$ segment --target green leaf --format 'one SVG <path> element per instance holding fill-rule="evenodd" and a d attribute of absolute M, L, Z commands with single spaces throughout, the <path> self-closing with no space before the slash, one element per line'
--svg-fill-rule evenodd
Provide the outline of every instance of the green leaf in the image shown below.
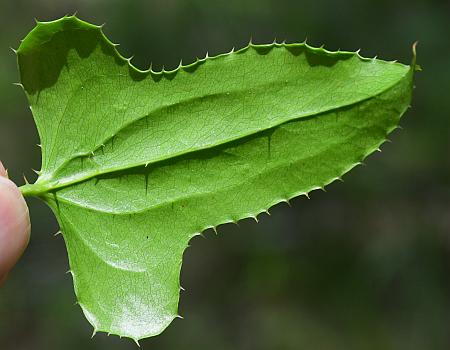
<path fill-rule="evenodd" d="M 329 51 L 300 44 L 251 45 L 238 51 L 200 60 L 172 71 L 139 71 L 118 53 L 115 46 L 103 34 L 100 28 L 71 16 L 52 22 L 40 23 L 24 40 L 17 51 L 21 80 L 37 125 L 42 144 L 42 169 L 36 184 L 22 186 L 23 195 L 36 195 L 46 201 L 57 216 L 67 247 L 76 296 L 79 304 L 95 330 L 138 339 L 159 334 L 176 318 L 180 287 L 179 276 L 183 253 L 190 239 L 208 228 L 256 216 L 276 204 L 325 186 L 340 177 L 377 149 L 397 126 L 400 118 L 410 104 L 414 66 L 363 58 L 358 53 Z"/>

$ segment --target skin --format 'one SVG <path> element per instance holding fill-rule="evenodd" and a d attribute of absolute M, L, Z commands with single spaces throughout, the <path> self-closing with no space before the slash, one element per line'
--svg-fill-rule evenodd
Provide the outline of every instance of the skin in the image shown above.
<path fill-rule="evenodd" d="M 0 161 L 0 286 L 3 284 L 7 276 L 10 271 L 20 258 L 29 242 L 30 234 L 30 221 L 28 208 L 22 195 L 18 188 L 13 182 L 8 179 L 8 175 L 6 169 Z"/>

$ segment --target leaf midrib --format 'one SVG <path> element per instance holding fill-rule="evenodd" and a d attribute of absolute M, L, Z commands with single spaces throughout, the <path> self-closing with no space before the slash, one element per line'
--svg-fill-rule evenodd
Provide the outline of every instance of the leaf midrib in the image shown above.
<path fill-rule="evenodd" d="M 139 210 L 125 211 L 110 211 L 94 206 L 85 204 L 87 203 L 82 204 L 79 202 L 68 199 L 61 196 L 57 196 L 57 201 L 83 209 L 86 209 L 91 211 L 115 216 L 118 215 L 135 215 L 140 214 L 166 206 L 173 203 L 180 202 L 189 198 L 201 197 L 206 195 L 215 194 L 211 191 L 204 191 L 204 192 L 192 194 L 184 195 L 174 199 L 161 202 Z M 300 163 L 310 158 L 318 157 L 330 149 L 322 149 L 321 151 L 307 157 L 301 158 L 293 163 Z M 300 192 L 308 193 L 315 188 L 320 188 L 327 185 L 337 177 L 333 177 L 322 184 L 313 186 Z M 250 179 L 258 177 L 265 172 L 270 172 L 274 168 L 270 168 L 256 174 L 248 178 Z M 346 142 L 347 142 L 356 136 L 353 134 L 346 138 Z M 336 148 L 334 147 L 340 143 L 331 143 L 328 148 Z M 353 163 L 357 163 L 360 157 L 356 156 Z M 238 187 L 240 183 L 228 187 L 233 188 Z M 343 170 L 339 176 L 341 176 L 344 172 Z M 282 198 L 286 200 L 291 198 Z M 219 191 L 224 189 L 220 188 Z"/>
<path fill-rule="evenodd" d="M 227 144 L 260 133 L 273 129 L 285 124 L 307 118 L 318 117 L 325 114 L 361 104 L 369 100 L 374 99 L 392 89 L 403 81 L 410 73 L 412 69 L 408 69 L 400 79 L 377 94 L 359 100 L 351 103 L 319 112 L 315 112 L 308 115 L 304 115 L 292 118 L 286 121 L 280 122 L 266 128 L 262 129 L 257 132 L 247 133 L 238 137 L 227 139 L 219 143 L 213 144 L 207 147 L 199 148 L 172 154 L 166 157 L 161 157 L 150 162 L 142 162 L 120 167 L 113 167 L 100 171 L 87 174 L 77 177 L 72 177 L 53 180 L 40 181 L 44 175 L 48 180 L 48 176 L 44 174 L 41 175 L 35 184 L 28 184 L 21 187 L 21 191 L 25 196 L 29 195 L 40 196 L 57 191 L 75 184 L 84 182 L 93 178 L 100 176 L 137 168 L 155 164 L 172 159 L 180 157 Z"/>
<path fill-rule="evenodd" d="M 210 145 L 208 147 L 189 149 L 191 150 L 174 153 L 169 156 L 158 158 L 150 162 L 142 162 L 119 167 L 113 167 L 96 172 L 89 173 L 78 177 L 69 177 L 52 180 L 40 181 L 41 177 L 49 178 L 47 174 L 42 174 L 38 179 L 35 184 L 28 184 L 21 187 L 23 195 L 43 196 L 47 193 L 51 193 L 76 184 L 81 183 L 96 177 L 137 168 L 156 164 L 167 160 L 181 157 L 205 150 L 228 144 L 247 137 L 273 129 L 285 124 L 307 118 L 318 117 L 325 114 L 357 105 L 369 100 L 374 99 L 392 89 L 403 81 L 407 77 L 411 70 L 407 70 L 405 74 L 400 79 L 377 94 L 359 100 L 348 104 L 322 111 L 291 118 L 287 121 L 283 121 L 262 129 L 256 132 L 247 133 L 238 137 L 223 140 L 221 142 Z"/>

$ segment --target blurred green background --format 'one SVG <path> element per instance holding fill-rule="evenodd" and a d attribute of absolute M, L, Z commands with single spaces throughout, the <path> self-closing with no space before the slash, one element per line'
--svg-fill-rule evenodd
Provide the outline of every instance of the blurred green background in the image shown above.
<path fill-rule="evenodd" d="M 402 120 L 403 129 L 391 135 L 392 142 L 382 146 L 383 152 L 370 156 L 365 167 L 359 167 L 344 177 L 345 182 L 332 184 L 325 192 L 314 192 L 309 199 L 293 199 L 291 208 L 281 204 L 271 210 L 272 216 L 262 215 L 260 225 L 246 219 L 238 226 L 221 226 L 217 237 L 209 231 L 205 238 L 195 238 L 186 253 L 181 279 L 186 291 L 181 294 L 180 313 L 186 318 L 176 320 L 161 336 L 142 341 L 142 349 L 324 349 L 450 349 L 450 2 L 446 0 L 375 1 L 293 0 L 208 1 L 204 0 L 77 0 L 0 1 L 0 156 L 18 185 L 23 183 L 22 174 L 34 180 L 32 168 L 40 168 L 39 140 L 22 90 L 11 85 L 18 80 L 15 57 L 11 50 L 34 27 L 34 18 L 49 20 L 78 11 L 80 18 L 99 24 L 106 22 L 105 31 L 127 57 L 134 54 L 134 64 L 139 67 L 174 68 L 181 58 L 186 63 L 206 53 L 217 54 L 246 44 L 251 36 L 257 44 L 277 40 L 302 41 L 307 37 L 310 44 L 330 49 L 361 50 L 363 55 L 410 63 L 412 42 L 419 39 L 418 60 L 424 69 L 417 77 L 413 107 Z M 30 246 L 0 293 L 0 350 L 107 349 L 136 349 L 134 342 L 100 334 L 90 339 L 92 330 L 75 301 L 63 239 L 52 235 L 58 228 L 50 210 L 37 200 L 30 200 L 33 229 Z"/>

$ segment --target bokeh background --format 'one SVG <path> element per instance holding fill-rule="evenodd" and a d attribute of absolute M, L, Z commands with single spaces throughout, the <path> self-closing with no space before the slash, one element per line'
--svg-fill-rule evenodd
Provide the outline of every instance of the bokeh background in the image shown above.
<path fill-rule="evenodd" d="M 327 193 L 314 192 L 309 199 L 294 199 L 291 207 L 280 205 L 271 210 L 272 217 L 262 215 L 260 225 L 246 219 L 238 226 L 221 226 L 217 237 L 209 231 L 204 238 L 195 238 L 186 253 L 181 279 L 186 291 L 181 294 L 180 313 L 186 318 L 176 320 L 161 336 L 142 341 L 142 349 L 319 349 L 409 349 L 450 349 L 450 2 L 446 0 L 353 0 L 349 1 L 321 0 L 222 0 L 75 0 L 0 0 L 0 157 L 17 183 L 23 184 L 22 173 L 31 180 L 35 178 L 30 168 L 40 169 L 40 158 L 37 133 L 23 92 L 11 84 L 18 80 L 15 57 L 11 50 L 34 27 L 34 19 L 51 20 L 76 11 L 81 18 L 99 24 L 106 22 L 105 31 L 127 57 L 134 54 L 134 65 L 145 69 L 152 60 L 154 68 L 175 68 L 181 58 L 186 63 L 206 53 L 217 54 L 246 44 L 251 36 L 256 43 L 266 43 L 274 40 L 302 41 L 307 37 L 310 44 L 331 49 L 362 50 L 362 54 L 407 63 L 411 60 L 411 44 L 419 39 L 418 58 L 424 72 L 417 75 L 413 107 L 402 120 L 403 129 L 390 136 L 393 142 L 382 146 L 383 152 L 371 156 L 364 167 L 358 167 L 344 177 L 345 182 L 332 184 Z M 30 246 L 0 293 L 0 350 L 137 349 L 133 342 L 100 334 L 91 339 L 92 330 L 75 301 L 63 239 L 52 235 L 58 228 L 50 210 L 37 200 L 30 200 L 33 229 Z"/>

